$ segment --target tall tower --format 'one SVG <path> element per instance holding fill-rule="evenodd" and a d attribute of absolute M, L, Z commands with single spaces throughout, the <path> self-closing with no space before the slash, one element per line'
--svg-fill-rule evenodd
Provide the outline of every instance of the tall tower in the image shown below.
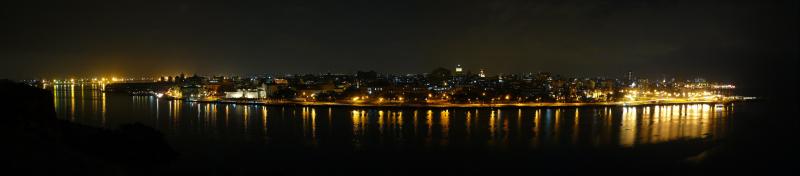
<path fill-rule="evenodd" d="M 461 65 L 459 64 L 458 63 L 455 69 L 455 74 L 458 75 L 462 75 L 463 73 L 463 69 Z"/>
<path fill-rule="evenodd" d="M 629 81 L 633 81 L 633 77 L 632 73 L 633 75 L 632 71 L 628 71 L 627 74 L 627 80 Z"/>
<path fill-rule="evenodd" d="M 485 70 L 486 69 L 480 69 L 479 76 L 479 77 L 484 78 L 486 77 Z"/>

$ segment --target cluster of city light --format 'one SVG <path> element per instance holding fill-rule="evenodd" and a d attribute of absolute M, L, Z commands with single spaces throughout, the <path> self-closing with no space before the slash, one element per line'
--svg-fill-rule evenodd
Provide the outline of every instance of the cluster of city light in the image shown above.
<path fill-rule="evenodd" d="M 691 84 L 686 84 L 683 86 L 684 88 L 695 89 L 705 89 L 709 88 L 714 89 L 735 89 L 736 87 L 735 85 L 727 84 L 718 84 L 700 83 L 695 83 Z"/>
<path fill-rule="evenodd" d="M 354 102 L 362 102 L 370 97 L 368 96 L 354 96 L 356 97 L 352 97 L 351 100 Z"/>
<path fill-rule="evenodd" d="M 666 91 L 652 90 L 643 91 L 635 90 L 625 90 L 621 91 L 625 94 L 625 100 L 629 101 L 648 100 L 673 100 L 694 101 L 701 100 L 708 101 L 722 99 L 726 97 L 722 95 L 712 92 L 706 90 L 700 91 L 696 90 L 692 91 L 670 92 Z"/>
<path fill-rule="evenodd" d="M 613 95 L 613 91 L 607 91 L 597 90 L 593 90 L 591 91 L 586 91 L 585 93 L 588 99 L 589 98 L 598 99 L 602 97 L 606 97 L 609 95 Z"/>
<path fill-rule="evenodd" d="M 713 85 L 712 88 L 717 89 L 734 89 L 737 87 L 734 85 Z"/>
<path fill-rule="evenodd" d="M 174 88 L 170 88 L 167 92 L 163 94 L 169 97 L 176 98 L 182 98 L 183 96 L 182 91 L 180 89 Z"/>
<path fill-rule="evenodd" d="M 57 79 L 46 79 L 40 80 L 41 83 L 46 84 L 105 84 L 121 82 L 142 81 L 146 82 L 154 79 L 151 78 L 135 78 L 105 77 L 93 77 L 91 78 L 79 78 Z"/>
<path fill-rule="evenodd" d="M 710 91 L 678 91 L 670 92 L 671 91 L 656 90 L 626 89 L 619 92 L 624 95 L 623 101 L 644 101 L 657 100 L 680 101 L 706 101 L 719 100 L 726 97 Z M 388 98 L 386 97 L 362 95 L 349 98 L 350 102 L 355 103 L 405 103 L 405 98 L 400 96 Z M 448 103 L 452 95 L 445 93 L 437 94 L 429 93 L 425 99 L 426 103 L 436 104 L 443 103 Z M 186 96 L 179 87 L 174 87 L 163 93 L 155 93 L 154 95 L 160 98 L 164 96 L 175 98 L 195 98 Z M 508 94 L 490 98 L 486 97 L 486 93 L 482 93 L 484 99 L 493 102 L 521 101 L 524 97 L 516 97 Z M 613 91 L 604 91 L 596 90 L 587 93 L 590 98 L 597 98 L 603 96 L 614 95 Z M 316 101 L 317 93 L 309 93 L 301 92 L 303 98 L 298 101 Z M 208 99 L 212 95 L 205 93 L 201 93 L 198 98 Z M 481 99 L 477 97 L 474 100 L 478 101 Z M 472 102 L 471 97 L 467 102 Z M 254 98 L 244 96 L 242 98 Z"/>
<path fill-rule="evenodd" d="M 429 93 L 425 100 L 428 103 L 439 103 L 446 102 L 452 98 L 452 94 L 448 95 L 448 93 L 441 93 L 440 95 L 436 95 L 432 93 Z"/>
<path fill-rule="evenodd" d="M 104 84 L 123 81 L 126 79 L 119 79 L 115 77 L 110 78 L 110 79 L 104 77 L 102 78 L 80 78 L 76 79 L 76 78 L 63 79 L 59 80 L 60 79 L 45 80 L 47 79 L 41 80 L 42 83 L 49 84 Z"/>
<path fill-rule="evenodd" d="M 394 98 L 378 97 L 373 97 L 372 101 L 375 103 L 401 103 L 405 102 L 405 101 L 404 97 L 400 96 Z M 370 97 L 368 96 L 355 96 L 350 98 L 351 102 L 357 103 L 361 103 L 370 101 Z"/>

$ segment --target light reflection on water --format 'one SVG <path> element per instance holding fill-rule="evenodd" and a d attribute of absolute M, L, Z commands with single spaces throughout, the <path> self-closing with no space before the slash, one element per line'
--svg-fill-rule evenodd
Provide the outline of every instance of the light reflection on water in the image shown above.
<path fill-rule="evenodd" d="M 433 148 L 465 146 L 494 148 L 523 147 L 533 148 L 552 146 L 612 146 L 633 147 L 637 145 L 667 142 L 676 140 L 703 138 L 715 139 L 724 135 L 728 127 L 728 117 L 733 111 L 733 106 L 717 106 L 705 104 L 622 107 L 465 109 L 461 108 L 442 109 L 438 108 L 390 108 L 274 106 L 215 104 L 162 100 L 149 96 L 106 95 L 90 85 L 65 85 L 54 88 L 56 111 L 60 118 L 85 124 L 112 128 L 125 123 L 139 122 L 156 128 L 165 133 L 169 139 L 221 139 L 245 141 L 267 144 L 295 144 L 318 147 L 328 144 L 347 144 L 355 148 L 373 146 L 407 146 Z"/>

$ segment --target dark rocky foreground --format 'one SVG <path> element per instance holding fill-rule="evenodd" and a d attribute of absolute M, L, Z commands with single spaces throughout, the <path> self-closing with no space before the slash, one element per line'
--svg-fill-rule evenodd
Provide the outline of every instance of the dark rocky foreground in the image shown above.
<path fill-rule="evenodd" d="M 54 109 L 52 92 L 5 80 L 0 80 L 0 97 L 3 97 L 2 114 L 0 121 L 0 134 L 4 140 L 3 160 L 7 160 L 3 166 L 5 172 L 33 174 L 86 175 L 127 175 L 150 174 L 178 156 L 176 152 L 166 143 L 161 133 L 152 128 L 139 124 L 131 124 L 123 125 L 116 129 L 104 129 L 77 124 L 57 119 Z"/>

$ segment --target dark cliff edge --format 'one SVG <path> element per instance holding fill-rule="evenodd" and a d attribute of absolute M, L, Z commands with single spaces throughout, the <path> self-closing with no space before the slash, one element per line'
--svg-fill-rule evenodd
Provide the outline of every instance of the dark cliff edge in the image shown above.
<path fill-rule="evenodd" d="M 150 174 L 179 156 L 166 142 L 161 133 L 150 127 L 139 124 L 127 124 L 113 130 L 87 126 L 57 119 L 54 107 L 53 96 L 49 91 L 6 80 L 0 80 L 0 96 L 4 99 L 2 115 L 0 119 L 0 135 L 4 140 L 3 160 L 7 163 L 1 167 L 8 167 L 12 171 L 30 174 L 40 174 L 55 173 L 71 175 L 127 175 Z"/>

